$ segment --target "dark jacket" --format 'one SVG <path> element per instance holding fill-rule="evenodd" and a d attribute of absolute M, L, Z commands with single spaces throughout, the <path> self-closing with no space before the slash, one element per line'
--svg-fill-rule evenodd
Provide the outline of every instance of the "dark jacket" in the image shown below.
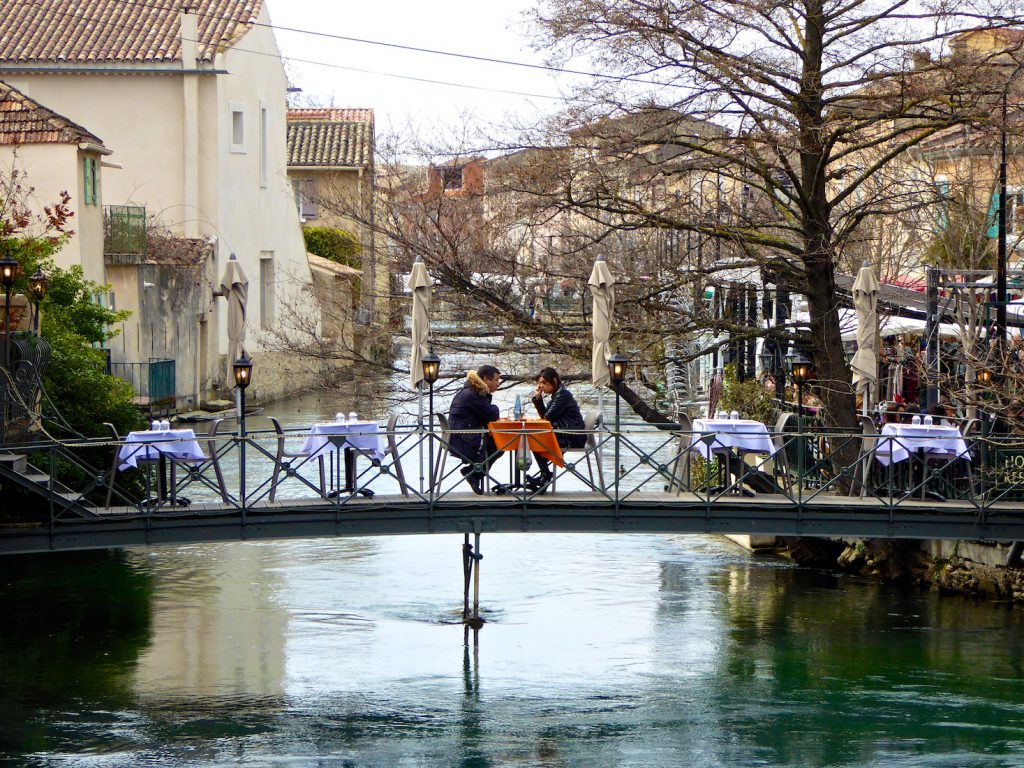
<path fill-rule="evenodd" d="M 487 455 L 484 445 L 484 434 L 455 434 L 455 430 L 466 430 L 485 429 L 490 422 L 500 418 L 498 406 L 492 404 L 492 397 L 486 383 L 472 370 L 468 375 L 466 385 L 454 397 L 451 404 L 449 414 L 450 443 L 452 452 L 467 462 L 483 462 Z"/>
<path fill-rule="evenodd" d="M 550 402 L 546 405 L 541 397 L 534 397 L 533 402 L 540 416 L 550 422 L 555 430 L 585 430 L 585 424 L 579 407 L 570 391 L 565 386 L 561 386 L 552 394 Z M 586 434 L 558 434 L 557 439 L 561 448 L 583 448 L 586 443 Z"/>

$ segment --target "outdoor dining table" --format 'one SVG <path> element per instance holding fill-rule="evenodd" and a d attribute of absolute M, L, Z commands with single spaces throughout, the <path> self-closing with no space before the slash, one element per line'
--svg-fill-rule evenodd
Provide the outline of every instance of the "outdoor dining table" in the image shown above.
<path fill-rule="evenodd" d="M 730 474 L 734 470 L 736 461 L 742 461 L 743 455 L 749 453 L 771 455 L 775 453 L 775 447 L 765 425 L 758 421 L 746 419 L 709 419 L 694 419 L 692 426 L 693 430 L 689 450 L 699 454 L 709 461 L 716 455 L 722 455 L 726 463 L 725 472 Z M 753 490 L 736 488 L 747 494 L 752 494 Z"/>
<path fill-rule="evenodd" d="M 167 430 L 147 430 L 130 432 L 125 439 L 125 443 L 118 451 L 118 471 L 124 471 L 138 467 L 139 462 L 155 462 L 158 466 L 158 495 L 161 500 L 165 499 L 164 484 L 167 458 L 172 461 L 170 495 L 173 500 L 175 475 L 173 469 L 174 462 L 201 462 L 207 459 L 200 446 L 192 429 L 169 429 Z"/>
<path fill-rule="evenodd" d="M 965 440 L 957 427 L 939 424 L 923 424 L 887 423 L 882 426 L 874 458 L 882 465 L 900 464 L 916 454 L 919 460 L 916 467 L 918 478 L 912 482 L 920 484 L 922 499 L 928 492 L 924 478 L 925 465 L 929 457 L 943 458 L 949 461 L 960 458 L 970 461 L 970 453 Z"/>
<path fill-rule="evenodd" d="M 378 462 L 384 459 L 386 454 L 386 445 L 384 436 L 380 434 L 380 426 L 374 421 L 319 422 L 312 426 L 301 448 L 302 452 L 309 455 L 309 459 L 332 457 L 344 446 L 344 471 L 345 475 L 343 489 L 348 492 L 355 491 L 355 461 L 357 453 L 367 456 L 372 460 Z M 341 464 L 339 460 L 339 472 Z"/>
<path fill-rule="evenodd" d="M 559 467 L 565 467 L 563 456 L 551 423 L 543 419 L 525 419 L 521 420 L 498 420 L 490 423 L 489 428 L 497 451 L 507 452 L 525 449 L 530 452 L 546 458 Z"/>

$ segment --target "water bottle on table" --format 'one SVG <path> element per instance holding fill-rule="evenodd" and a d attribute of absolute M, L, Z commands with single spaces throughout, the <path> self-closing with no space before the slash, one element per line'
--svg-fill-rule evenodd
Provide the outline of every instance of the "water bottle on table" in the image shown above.
<path fill-rule="evenodd" d="M 514 419 L 518 421 L 523 419 L 523 409 L 520 395 L 517 394 L 515 400 L 514 404 L 513 413 Z"/>

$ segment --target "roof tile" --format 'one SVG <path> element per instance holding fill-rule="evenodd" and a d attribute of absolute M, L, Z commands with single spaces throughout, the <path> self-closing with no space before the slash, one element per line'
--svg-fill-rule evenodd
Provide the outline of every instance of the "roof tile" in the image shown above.
<path fill-rule="evenodd" d="M 292 120 L 290 109 L 287 130 L 288 165 L 292 167 L 342 167 L 367 166 L 372 162 L 373 146 L 373 122 Z"/>
<path fill-rule="evenodd" d="M 0 145 L 17 145 L 39 143 L 54 143 L 77 144 L 83 142 L 102 145 L 102 141 L 83 127 L 48 109 L 16 89 L 0 80 Z"/>
<path fill-rule="evenodd" d="M 8 63 L 65 62 L 86 63 L 125 62 L 167 62 L 180 60 L 179 20 L 182 9 L 188 6 L 197 17 L 199 59 L 210 62 L 222 45 L 231 46 L 248 32 L 259 15 L 263 0 L 0 0 L 0 18 L 5 20 L 0 33 L 0 60 Z"/>

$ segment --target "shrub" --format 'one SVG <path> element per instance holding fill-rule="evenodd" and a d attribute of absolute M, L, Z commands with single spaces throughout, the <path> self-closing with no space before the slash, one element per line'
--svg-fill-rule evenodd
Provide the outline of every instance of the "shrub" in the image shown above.
<path fill-rule="evenodd" d="M 328 260 L 357 269 L 361 269 L 361 246 L 357 237 L 353 234 L 343 229 L 326 227 L 304 227 L 303 232 L 307 251 Z"/>

